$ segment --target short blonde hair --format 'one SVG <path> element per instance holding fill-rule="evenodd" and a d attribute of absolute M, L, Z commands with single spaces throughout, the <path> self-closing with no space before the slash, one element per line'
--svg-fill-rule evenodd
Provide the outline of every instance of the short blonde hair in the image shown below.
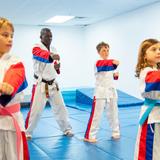
<path fill-rule="evenodd" d="M 13 32 L 14 32 L 14 28 L 12 23 L 7 19 L 2 17 L 0 17 L 0 29 L 4 26 L 10 26 Z"/>

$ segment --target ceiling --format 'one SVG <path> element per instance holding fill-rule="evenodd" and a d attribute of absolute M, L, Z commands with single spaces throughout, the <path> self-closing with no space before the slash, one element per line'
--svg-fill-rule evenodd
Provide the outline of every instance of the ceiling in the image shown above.
<path fill-rule="evenodd" d="M 76 18 L 60 25 L 71 26 L 77 26 L 75 25 L 82 26 L 89 25 L 95 23 L 104 19 L 108 19 L 125 13 L 131 11 L 135 10 L 139 8 L 154 4 L 160 2 L 160 0 L 78 0 L 25 0 L 0 0 L 0 16 L 8 18 L 15 24 L 32 25 L 46 25 L 45 22 L 48 19 L 56 15 L 67 15 L 76 16 Z"/>

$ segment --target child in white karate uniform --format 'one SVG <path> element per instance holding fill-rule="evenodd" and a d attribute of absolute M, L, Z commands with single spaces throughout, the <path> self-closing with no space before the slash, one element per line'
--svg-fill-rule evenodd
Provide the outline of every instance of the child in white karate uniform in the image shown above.
<path fill-rule="evenodd" d="M 4 18 L 0 18 L 0 160 L 29 160 L 29 155 L 27 143 L 25 133 L 24 122 L 23 117 L 20 111 L 20 103 L 22 99 L 23 95 L 23 91 L 27 86 L 27 84 L 25 76 L 25 70 L 23 64 L 20 59 L 13 55 L 9 52 L 12 46 L 13 40 L 13 36 L 14 30 L 13 26 L 11 22 Z"/>
<path fill-rule="evenodd" d="M 104 109 L 106 109 L 106 113 L 109 123 L 110 126 L 112 130 L 112 138 L 115 139 L 119 139 L 120 137 L 120 132 L 118 115 L 117 98 L 118 100 L 117 93 L 113 80 L 118 78 L 118 72 L 115 72 L 117 67 L 120 63 L 116 60 L 114 60 L 108 59 L 109 53 L 109 46 L 106 42 L 102 42 L 97 45 L 97 51 L 100 56 L 100 59 L 96 61 L 95 68 L 96 85 L 95 88 L 94 97 L 92 107 L 92 109 L 88 123 L 87 128 L 85 135 L 84 141 L 90 142 L 93 143 L 97 141 L 96 137 L 99 127 L 100 120 Z"/>

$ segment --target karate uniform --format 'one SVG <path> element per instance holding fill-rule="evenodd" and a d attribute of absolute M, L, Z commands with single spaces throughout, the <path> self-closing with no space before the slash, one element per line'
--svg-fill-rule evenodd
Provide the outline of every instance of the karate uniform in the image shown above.
<path fill-rule="evenodd" d="M 136 143 L 135 150 L 134 160 L 160 160 L 160 110 L 160 103 L 157 101 L 160 100 L 160 71 L 154 68 L 146 67 L 141 71 L 140 76 L 140 90 L 143 98 L 145 98 L 144 104 L 141 108 L 140 117 L 140 124 L 142 125 L 139 125 Z M 147 111 L 150 109 L 149 113 Z"/>
<path fill-rule="evenodd" d="M 61 92 L 59 89 L 58 84 L 56 81 L 56 75 L 57 75 L 56 71 L 54 67 L 54 62 L 51 56 L 52 53 L 56 54 L 56 52 L 55 48 L 51 48 L 50 52 L 42 43 L 39 44 L 36 44 L 33 48 L 33 52 L 32 50 L 33 56 L 34 78 L 35 83 L 34 83 L 32 92 L 31 107 L 26 120 L 26 127 L 27 129 L 26 134 L 28 135 L 32 135 L 33 131 L 36 127 L 47 101 L 49 101 L 51 105 L 56 120 L 61 130 L 64 134 L 67 130 L 71 130 L 71 126 L 69 122 L 68 113 L 63 100 Z M 52 82 L 53 83 L 47 84 L 48 95 L 46 95 L 46 83 L 48 82 Z"/>
<path fill-rule="evenodd" d="M 95 65 L 95 72 L 96 82 L 95 86 L 94 97 L 92 107 L 92 109 L 88 123 L 87 129 L 85 134 L 85 138 L 88 139 L 96 139 L 96 137 L 99 127 L 100 120 L 104 109 L 106 109 L 106 113 L 108 120 L 110 126 L 112 130 L 112 132 L 120 132 L 119 129 L 118 111 L 117 102 L 117 93 L 113 80 L 113 75 L 115 70 L 117 66 L 115 65 L 113 65 L 112 60 L 98 60 Z"/>
<path fill-rule="evenodd" d="M 29 156 L 27 143 L 26 139 L 25 134 L 24 122 L 23 117 L 20 111 L 20 102 L 22 101 L 23 97 L 23 91 L 27 86 L 28 85 L 25 77 L 25 72 L 23 64 L 19 59 L 11 54 L 7 53 L 0 58 L 0 83 L 4 82 L 9 84 L 14 87 L 14 91 L 13 91 L 12 95 L 0 95 L 0 160 L 29 160 Z M 18 150 L 17 147 L 21 147 Z M 18 141 L 19 139 L 19 144 L 17 143 Z"/>

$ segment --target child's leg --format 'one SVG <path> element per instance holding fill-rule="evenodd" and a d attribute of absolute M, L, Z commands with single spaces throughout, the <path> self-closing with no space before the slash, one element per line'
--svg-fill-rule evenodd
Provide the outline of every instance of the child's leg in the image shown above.
<path fill-rule="evenodd" d="M 154 135 L 153 150 L 153 160 L 160 160 L 160 149 L 159 151 L 160 147 L 160 123 L 157 123 L 155 124 Z"/>
<path fill-rule="evenodd" d="M 159 150 L 160 146 L 160 125 L 159 123 L 147 124 L 147 120 L 143 125 L 139 127 L 137 137 L 136 143 L 134 156 L 134 160 L 145 159 L 149 158 L 148 157 L 153 160 L 159 160 L 160 158 L 160 154 Z"/>
<path fill-rule="evenodd" d="M 85 138 L 88 139 L 96 139 L 96 135 L 98 131 L 99 127 L 100 119 L 101 121 L 101 116 L 104 110 L 105 102 L 107 100 L 103 99 L 98 99 L 94 98 L 92 106 L 92 110 L 90 114 L 90 117 L 88 122 L 87 129 L 85 134 Z"/>
<path fill-rule="evenodd" d="M 0 134 L 1 138 L 0 143 L 1 147 L 0 145 L 0 160 L 16 160 L 18 159 L 17 150 L 16 145 L 17 147 L 16 138 L 16 133 L 13 131 L 4 131 L 4 130 L 2 131 L 1 129 Z M 23 155 L 23 145 L 21 141 L 20 156 L 20 160 L 24 160 Z M 25 159 L 28 160 L 30 159 Z M 4 139 L 1 139 L 2 138 Z"/>
<path fill-rule="evenodd" d="M 139 125 L 138 130 L 136 141 L 134 155 L 134 160 L 138 160 L 139 149 L 140 137 L 142 130 L 142 126 L 141 128 Z"/>
<path fill-rule="evenodd" d="M 36 127 L 39 120 L 42 112 L 45 106 L 47 99 L 45 93 L 41 93 L 41 86 L 39 85 L 37 85 L 35 89 L 35 92 L 32 104 L 28 115 L 30 115 L 26 118 L 28 119 L 28 124 L 25 125 L 28 126 L 26 132 L 26 136 L 31 136 L 33 131 Z"/>
<path fill-rule="evenodd" d="M 107 101 L 106 112 L 110 127 L 111 127 L 113 133 L 115 132 L 116 134 L 116 132 L 120 134 L 119 119 L 118 115 L 118 111 L 117 98 L 112 98 L 108 100 Z"/>
<path fill-rule="evenodd" d="M 62 95 L 60 91 L 56 91 L 55 89 L 54 94 L 54 95 L 49 98 L 49 100 L 51 104 L 52 109 L 55 116 L 55 118 L 62 132 L 65 133 L 65 132 L 70 130 L 70 132 L 72 128 L 69 122 L 68 112 L 66 108 L 63 100 Z"/>
<path fill-rule="evenodd" d="M 5 154 L 5 146 L 4 148 L 5 145 L 4 132 L 3 130 L 0 130 L 0 160 L 4 160 L 5 159 L 4 155 L 5 156 L 4 152 Z"/>

